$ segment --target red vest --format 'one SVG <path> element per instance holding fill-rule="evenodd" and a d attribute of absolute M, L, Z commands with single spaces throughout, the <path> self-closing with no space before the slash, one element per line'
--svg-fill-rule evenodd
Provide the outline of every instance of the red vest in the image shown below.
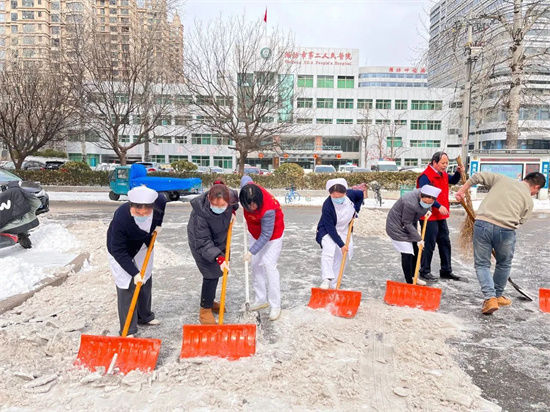
<path fill-rule="evenodd" d="M 275 220 L 273 233 L 270 240 L 278 239 L 282 236 L 284 229 L 284 216 L 279 203 L 271 194 L 262 187 L 258 185 L 255 185 L 262 191 L 263 199 L 262 208 L 253 212 L 249 212 L 244 208 L 244 215 L 248 226 L 248 230 L 255 239 L 258 239 L 261 233 L 261 219 L 268 210 L 275 210 Z"/>
<path fill-rule="evenodd" d="M 450 205 L 449 200 L 449 180 L 448 175 L 445 171 L 441 175 L 437 172 L 429 165 L 424 172 L 417 178 L 416 187 L 419 188 L 419 180 L 422 175 L 426 175 L 430 181 L 430 185 L 431 185 L 442 190 L 437 198 L 437 200 L 440 204 L 448 209 Z M 432 214 L 428 221 L 447 219 L 449 215 L 445 216 L 441 215 L 437 208 L 432 208 Z"/>

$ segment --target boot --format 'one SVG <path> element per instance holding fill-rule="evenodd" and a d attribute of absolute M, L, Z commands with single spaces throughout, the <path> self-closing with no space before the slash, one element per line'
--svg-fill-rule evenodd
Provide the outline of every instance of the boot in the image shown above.
<path fill-rule="evenodd" d="M 483 304 L 482 311 L 483 314 L 488 315 L 492 314 L 494 311 L 498 310 L 499 306 L 498 302 L 496 297 L 491 297 L 493 298 L 486 299 Z"/>
<path fill-rule="evenodd" d="M 498 305 L 499 307 L 506 306 L 510 306 L 512 302 L 509 298 L 507 298 L 504 296 L 499 296 L 497 299 Z"/>
<path fill-rule="evenodd" d="M 199 320 L 201 324 L 216 324 L 216 321 L 213 315 L 212 310 L 211 308 L 204 308 L 200 308 Z"/>
<path fill-rule="evenodd" d="M 214 313 L 219 313 L 220 307 L 220 303 L 215 301 L 213 302 L 212 311 Z"/>

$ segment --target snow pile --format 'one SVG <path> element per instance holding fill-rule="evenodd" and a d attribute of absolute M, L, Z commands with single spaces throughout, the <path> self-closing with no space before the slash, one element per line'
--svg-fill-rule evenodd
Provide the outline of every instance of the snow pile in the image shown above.
<path fill-rule="evenodd" d="M 0 281 L 3 286 L 0 290 L 0 300 L 22 293 L 32 291 L 37 283 L 51 275 L 60 267 L 70 262 L 78 254 L 79 243 L 69 232 L 66 228 L 58 224 L 49 223 L 45 219 L 39 227 L 31 232 L 31 240 L 34 246 L 30 249 L 23 249 L 19 244 L 0 250 Z"/>
<path fill-rule="evenodd" d="M 481 392 L 454 360 L 455 352 L 445 341 L 460 336 L 463 326 L 452 316 L 413 309 L 392 307 L 375 300 L 363 301 L 356 317 L 352 319 L 336 318 L 324 311 L 316 311 L 300 306 L 285 310 L 277 323 L 263 320 L 257 334 L 256 356 L 232 362 L 214 358 L 177 361 L 181 339 L 180 333 L 164 336 L 154 336 L 156 329 L 149 329 L 146 334 L 163 340 L 163 347 L 170 352 L 153 373 L 103 376 L 73 366 L 80 343 L 80 334 L 116 334 L 118 327 L 113 283 L 108 268 L 103 236 L 91 235 L 104 232 L 106 226 L 95 222 L 82 222 L 72 226 L 71 230 L 90 254 L 91 270 L 71 276 L 59 287 L 45 288 L 21 306 L 3 315 L 0 324 L 0 401 L 4 407 L 40 407 L 48 410 L 66 408 L 74 410 L 93 409 L 107 410 L 134 409 L 170 410 L 183 407 L 187 409 L 314 410 L 407 410 L 411 409 L 461 411 L 476 410 L 494 411 L 500 409 L 481 398 Z M 168 252 L 159 241 L 157 252 L 158 261 L 171 266 L 181 264 L 178 255 Z M 173 299 L 182 299 L 175 290 Z"/>
<path fill-rule="evenodd" d="M 354 234 L 358 236 L 367 237 L 378 237 L 387 238 L 385 228 L 386 224 L 387 212 L 379 209 L 372 209 L 363 207 L 360 212 L 358 218 L 354 224 Z"/>

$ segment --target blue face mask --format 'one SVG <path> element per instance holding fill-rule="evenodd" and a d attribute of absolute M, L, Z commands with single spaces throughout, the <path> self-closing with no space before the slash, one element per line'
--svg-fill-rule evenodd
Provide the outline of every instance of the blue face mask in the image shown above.
<path fill-rule="evenodd" d="M 338 198 L 332 198 L 332 202 L 335 204 L 339 205 L 344 203 L 345 199 L 345 196 Z"/>
<path fill-rule="evenodd" d="M 420 200 L 419 202 L 422 207 L 426 209 L 429 209 L 432 205 L 433 204 L 429 204 L 424 202 Z"/>
<path fill-rule="evenodd" d="M 145 223 L 149 217 L 150 216 L 133 216 L 136 223 Z"/>
<path fill-rule="evenodd" d="M 210 209 L 211 209 L 213 213 L 217 214 L 221 214 L 228 208 L 226 207 L 216 207 L 212 205 L 210 205 Z"/>

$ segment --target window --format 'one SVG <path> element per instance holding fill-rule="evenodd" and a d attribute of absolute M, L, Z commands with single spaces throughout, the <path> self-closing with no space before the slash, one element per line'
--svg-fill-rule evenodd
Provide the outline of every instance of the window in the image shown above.
<path fill-rule="evenodd" d="M 210 166 L 210 157 L 208 156 L 192 156 L 192 162 L 200 166 Z"/>
<path fill-rule="evenodd" d="M 398 120 L 394 120 L 394 124 L 397 126 L 406 126 L 407 124 L 407 120 L 397 119 Z"/>
<path fill-rule="evenodd" d="M 22 6 L 25 7 L 34 7 L 34 0 L 22 0 Z"/>
<path fill-rule="evenodd" d="M 11 28 L 11 33 L 14 34 L 18 33 L 18 26 L 16 25 L 12 25 Z"/>
<path fill-rule="evenodd" d="M 449 104 L 449 108 L 462 108 L 462 102 L 450 102 Z"/>
<path fill-rule="evenodd" d="M 441 144 L 441 140 L 411 140 L 410 143 L 410 147 L 422 147 L 439 148 Z"/>
<path fill-rule="evenodd" d="M 376 119 L 375 122 L 376 125 L 389 125 L 391 124 L 391 120 L 389 119 Z"/>
<path fill-rule="evenodd" d="M 187 142 L 187 137 L 185 136 L 174 136 L 174 143 L 179 144 L 186 144 Z"/>
<path fill-rule="evenodd" d="M 151 155 L 151 161 L 154 162 L 161 163 L 165 163 L 165 155 Z"/>
<path fill-rule="evenodd" d="M 192 120 L 192 117 L 190 116 L 174 116 L 175 121 L 175 125 L 187 125 L 190 120 Z"/>
<path fill-rule="evenodd" d="M 210 134 L 192 134 L 192 144 L 201 145 L 208 145 L 212 144 L 212 135 Z"/>
<path fill-rule="evenodd" d="M 12 9 L 16 9 L 18 5 L 18 4 L 17 0 L 11 0 L 11 7 Z M 5 6 L 3 1 L 1 2 L 2 4 L 2 8 L 0 9 L 5 10 Z"/>
<path fill-rule="evenodd" d="M 357 102 L 357 108 L 360 109 L 372 109 L 373 105 L 373 100 L 371 99 L 358 99 Z"/>
<path fill-rule="evenodd" d="M 58 26 L 51 26 L 51 33 L 52 35 L 56 35 L 60 33 L 60 27 Z"/>
<path fill-rule="evenodd" d="M 313 75 L 298 75 L 297 80 L 297 87 L 301 87 L 312 88 L 313 86 Z"/>
<path fill-rule="evenodd" d="M 316 118 L 316 123 L 319 124 L 333 124 L 333 119 L 327 118 L 318 118 L 317 120 Z"/>
<path fill-rule="evenodd" d="M 23 52 L 23 57 L 26 58 L 31 58 L 35 56 L 35 50 L 33 49 L 24 49 Z"/>
<path fill-rule="evenodd" d="M 347 124 L 345 125 L 353 124 L 353 119 L 336 119 L 336 124 Z"/>
<path fill-rule="evenodd" d="M 35 43 L 35 36 L 23 36 L 22 39 L 22 44 L 25 45 L 34 45 Z"/>
<path fill-rule="evenodd" d="M 393 148 L 402 147 L 402 137 L 399 137 L 391 136 L 386 138 L 386 143 L 387 147 Z"/>
<path fill-rule="evenodd" d="M 372 124 L 372 119 L 360 118 L 358 119 L 357 120 L 357 124 Z"/>
<path fill-rule="evenodd" d="M 188 156 L 186 155 L 168 155 L 169 163 L 170 163 L 181 160 L 188 161 Z"/>
<path fill-rule="evenodd" d="M 334 88 L 334 77 L 331 75 L 318 75 L 317 78 L 317 87 L 320 88 Z"/>
<path fill-rule="evenodd" d="M 353 99 L 337 99 L 337 108 L 352 109 L 353 109 L 353 103 L 354 103 Z"/>
<path fill-rule="evenodd" d="M 441 110 L 442 108 L 442 101 L 440 100 L 412 100 L 411 103 L 411 110 Z"/>
<path fill-rule="evenodd" d="M 129 143 L 130 141 L 130 136 L 128 135 L 120 135 L 119 138 L 119 142 L 122 143 Z"/>
<path fill-rule="evenodd" d="M 11 13 L 11 21 L 17 21 L 18 15 L 16 12 L 15 13 Z"/>
<path fill-rule="evenodd" d="M 337 88 L 354 88 L 354 76 L 338 76 L 337 79 Z"/>
<path fill-rule="evenodd" d="M 404 166 L 418 166 L 418 159 L 406 158 L 404 160 Z"/>
<path fill-rule="evenodd" d="M 411 130 L 441 130 L 441 121 L 433 120 L 411 120 L 410 127 Z"/>
<path fill-rule="evenodd" d="M 60 22 L 60 18 L 58 14 L 51 14 L 50 19 L 51 17 L 51 22 L 55 22 L 56 23 Z"/>
<path fill-rule="evenodd" d="M 301 124 L 311 124 L 313 121 L 313 119 L 309 118 L 297 118 L 296 121 L 296 123 Z"/>
<path fill-rule="evenodd" d="M 391 100 L 383 99 L 377 99 L 376 102 L 376 109 L 391 109 Z"/>
<path fill-rule="evenodd" d="M 331 98 L 317 98 L 317 108 L 333 108 L 333 99 Z"/>
<path fill-rule="evenodd" d="M 213 159 L 213 165 L 216 166 L 226 169 L 233 169 L 233 164 L 232 157 L 222 156 L 214 156 Z"/>
<path fill-rule="evenodd" d="M 312 108 L 313 106 L 313 99 L 311 98 L 298 98 L 297 101 L 297 108 Z"/>
<path fill-rule="evenodd" d="M 219 106 L 231 106 L 232 102 L 232 101 L 231 97 L 227 96 L 216 96 L 216 104 Z"/>
<path fill-rule="evenodd" d="M 34 24 L 23 24 L 23 32 L 26 33 L 31 33 L 35 32 L 36 28 L 36 25 Z"/>
<path fill-rule="evenodd" d="M 155 138 L 155 142 L 158 143 L 172 143 L 172 137 L 170 136 L 158 136 Z"/>
<path fill-rule="evenodd" d="M 407 105 L 408 101 L 406 100 L 395 100 L 395 110 L 407 110 Z"/>
<path fill-rule="evenodd" d="M 51 2 L 50 6 L 51 10 L 60 10 L 60 4 L 57 0 L 56 2 Z"/>
<path fill-rule="evenodd" d="M 450 135 L 458 135 L 459 133 L 459 129 L 455 128 L 452 128 L 448 129 L 447 133 Z"/>

